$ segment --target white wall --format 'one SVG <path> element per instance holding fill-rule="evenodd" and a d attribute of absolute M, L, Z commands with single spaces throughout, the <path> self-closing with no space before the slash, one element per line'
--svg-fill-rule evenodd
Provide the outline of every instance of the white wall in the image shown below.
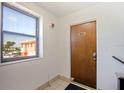
<path fill-rule="evenodd" d="M 124 25 L 123 27 L 124 21 L 124 4 L 115 3 L 111 4 L 112 3 L 106 4 L 102 4 L 88 8 L 84 10 L 77 12 L 61 18 L 58 21 L 58 18 L 41 8 L 32 3 L 19 3 L 22 5 L 34 11 L 43 16 L 43 20 L 44 36 L 44 58 L 33 61 L 33 60 L 28 62 L 9 65 L 4 66 L 0 67 L 0 89 L 34 89 L 36 88 L 47 81 L 48 81 L 48 72 L 51 79 L 52 78 L 60 73 L 61 74 L 65 76 L 70 77 L 70 25 L 75 24 L 81 23 L 92 20 L 96 20 L 97 22 L 97 75 L 97 88 L 100 89 L 117 89 L 117 79 L 115 73 L 116 72 L 124 72 L 124 65 L 121 64 L 116 61 L 110 56 L 115 55 L 123 59 L 124 51 Z M 52 22 L 51 21 L 55 23 L 55 28 L 53 29 L 49 28 L 49 22 Z"/>
<path fill-rule="evenodd" d="M 100 89 L 117 89 L 117 78 L 115 74 L 115 72 L 124 72 L 124 65 L 114 60 L 112 57 L 114 55 L 123 59 L 124 55 L 124 11 L 124 3 L 107 3 L 109 4 L 104 3 L 102 4 L 101 4 L 94 6 L 88 8 L 69 15 L 64 17 L 60 18 L 61 32 L 60 31 L 61 37 L 60 36 L 61 42 L 61 56 L 63 60 L 61 60 L 61 68 L 62 66 L 61 73 L 65 76 L 70 77 L 70 25 L 75 24 L 82 23 L 87 21 L 96 20 L 97 22 L 97 88 Z"/>
<path fill-rule="evenodd" d="M 48 73 L 50 78 L 50 79 L 54 77 L 59 74 L 59 60 L 60 56 L 58 55 L 61 54 L 57 51 L 59 51 L 59 43 L 58 45 L 59 40 L 56 38 L 60 37 L 58 35 L 58 29 L 57 31 L 58 23 L 58 19 L 53 15 L 41 8 L 32 3 L 19 3 L 22 5 L 26 7 L 43 16 L 43 21 L 44 39 L 43 37 L 44 45 L 44 58 L 40 59 L 34 60 L 27 62 L 20 63 L 9 65 L 4 66 L 0 67 L 0 89 L 35 89 L 44 83 L 48 81 Z M 50 22 L 54 22 L 55 24 L 55 28 L 53 29 L 50 28 L 49 25 Z M 1 7 L 0 9 L 1 11 Z"/>

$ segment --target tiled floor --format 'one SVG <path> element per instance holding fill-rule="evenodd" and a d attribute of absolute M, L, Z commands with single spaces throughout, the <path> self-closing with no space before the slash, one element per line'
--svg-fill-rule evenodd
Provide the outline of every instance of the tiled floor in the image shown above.
<path fill-rule="evenodd" d="M 47 87 L 46 86 L 45 90 L 64 90 L 69 84 L 70 83 L 60 79 L 58 79 L 52 83 Z"/>
<path fill-rule="evenodd" d="M 69 84 L 69 82 L 59 79 L 58 79 L 52 83 L 47 87 L 43 90 L 64 90 Z M 72 83 L 86 89 L 90 90 L 94 90 L 94 89 L 89 87 L 75 82 L 70 82 Z"/>

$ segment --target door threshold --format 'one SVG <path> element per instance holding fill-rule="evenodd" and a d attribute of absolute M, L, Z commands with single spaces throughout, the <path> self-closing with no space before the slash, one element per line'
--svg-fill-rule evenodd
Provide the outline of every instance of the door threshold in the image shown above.
<path fill-rule="evenodd" d="M 87 90 L 96 90 L 96 89 L 83 84 L 73 81 L 71 81 L 71 83 L 81 87 Z"/>

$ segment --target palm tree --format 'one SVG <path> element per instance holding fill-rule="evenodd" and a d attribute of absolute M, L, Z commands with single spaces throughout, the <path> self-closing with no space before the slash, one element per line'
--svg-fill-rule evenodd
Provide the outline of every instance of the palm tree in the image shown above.
<path fill-rule="evenodd" d="M 21 52 L 21 51 L 20 47 L 17 47 L 13 46 L 17 43 L 11 41 L 7 41 L 5 45 L 4 43 L 3 50 L 3 56 L 13 57 L 18 56 L 20 56 Z"/>

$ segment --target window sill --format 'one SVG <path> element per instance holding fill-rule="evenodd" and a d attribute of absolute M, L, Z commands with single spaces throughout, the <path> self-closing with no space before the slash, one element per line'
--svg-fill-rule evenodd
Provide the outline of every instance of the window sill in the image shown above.
<path fill-rule="evenodd" d="M 4 66 L 9 65 L 20 63 L 22 63 L 30 61 L 37 60 L 41 59 L 41 57 L 37 57 L 35 58 L 25 59 L 21 60 L 8 62 L 4 63 L 0 63 L 0 67 Z"/>

